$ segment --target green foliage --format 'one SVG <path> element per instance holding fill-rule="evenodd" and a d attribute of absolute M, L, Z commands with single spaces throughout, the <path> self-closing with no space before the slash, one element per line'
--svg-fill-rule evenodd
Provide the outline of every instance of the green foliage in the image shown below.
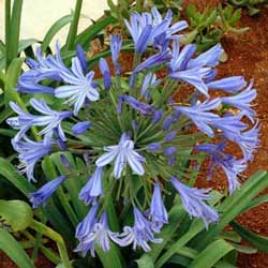
<path fill-rule="evenodd" d="M 32 229 L 42 235 L 46 236 L 52 240 L 55 241 L 58 247 L 61 259 L 61 260 L 66 268 L 70 268 L 72 267 L 68 257 L 67 250 L 64 241 L 60 235 L 56 232 L 42 223 L 41 223 L 33 219 L 33 212 L 30 206 L 26 202 L 18 200 L 14 200 L 8 201 L 4 200 L 0 200 L 0 218 L 1 222 L 0 231 L 0 247 L 18 266 L 23 268 L 28 267 L 34 267 L 31 261 L 26 253 L 23 249 L 22 245 L 30 245 L 30 247 L 34 247 L 36 244 L 32 235 L 28 231 L 28 229 Z M 57 254 L 41 245 L 41 251 L 53 262 L 57 264 L 59 263 L 60 259 Z M 19 237 L 19 233 L 30 239 L 27 241 L 17 242 L 14 237 Z"/>
<path fill-rule="evenodd" d="M 26 203 L 22 201 L 15 200 L 9 201 L 4 200 L 0 200 L 0 217 L 2 222 L 11 226 L 12 230 L 16 231 L 15 232 L 23 230 L 27 228 L 31 225 L 33 219 L 33 215 L 31 207 Z"/>
<path fill-rule="evenodd" d="M 72 20 L 67 37 L 66 42 L 66 49 L 69 50 L 74 49 L 75 47 L 75 38 L 77 34 L 78 26 L 79 19 L 82 6 L 83 1 L 81 0 L 77 0 Z"/>
<path fill-rule="evenodd" d="M 14 1 L 12 8 L 11 7 L 11 0 L 6 0 L 5 3 L 5 22 L 6 50 L 6 67 L 8 67 L 12 60 L 17 57 L 18 53 L 19 43 L 20 28 L 21 14 L 23 1 L 21 0 Z"/>
<path fill-rule="evenodd" d="M 231 224 L 231 225 L 236 232 L 244 239 L 249 242 L 259 250 L 259 251 L 267 253 L 268 251 L 268 237 L 261 236 L 256 234 L 255 233 L 248 230 L 234 221 Z"/>
<path fill-rule="evenodd" d="M 9 232 L 2 228 L 0 228 L 0 249 L 4 252 L 21 268 L 32 268 L 34 267 L 29 257 L 19 242 L 17 242 Z"/>
<path fill-rule="evenodd" d="M 223 195 L 216 195 L 213 202 L 221 213 L 221 217 L 219 223 L 211 226 L 206 230 L 202 222 L 198 220 L 190 220 L 182 208 L 180 204 L 176 202 L 173 207 L 169 212 L 170 224 L 164 227 L 159 236 L 164 237 L 161 244 L 152 246 L 152 251 L 141 256 L 138 262 L 141 268 L 146 264 L 154 263 L 155 267 L 159 268 L 170 263 L 175 263 L 185 267 L 220 267 L 226 265 L 230 265 L 227 267 L 235 267 L 236 259 L 230 264 L 229 256 L 231 251 L 238 251 L 247 254 L 251 254 L 256 252 L 255 248 L 241 247 L 240 243 L 242 237 L 260 250 L 266 252 L 267 248 L 267 238 L 258 236 L 241 226 L 232 221 L 246 208 L 251 208 L 247 205 L 254 201 L 251 201 L 257 193 L 268 187 L 268 176 L 266 172 L 258 172 L 249 179 L 234 195 L 227 197 L 222 201 Z M 231 221 L 235 232 L 225 230 L 225 228 Z"/>
<path fill-rule="evenodd" d="M 7 160 L 3 158 L 0 158 L 0 166 L 6 168 L 1 168 L 0 170 L 0 174 L 15 187 L 20 191 L 26 196 L 27 196 L 27 194 L 35 190 L 35 187 L 26 180 L 24 176 L 20 175 L 16 168 Z"/>
<path fill-rule="evenodd" d="M 175 19 L 179 21 L 181 11 L 186 14 L 186 19 L 189 23 L 189 28 L 184 34 L 184 38 L 181 42 L 185 44 L 192 43 L 197 43 L 198 51 L 200 52 L 204 51 L 216 44 L 220 42 L 224 35 L 229 32 L 242 33 L 249 28 L 235 28 L 241 16 L 241 9 L 237 9 L 230 5 L 223 7 L 220 5 L 214 8 L 208 8 L 203 11 L 198 11 L 194 4 L 189 4 L 184 11 L 182 7 L 183 0 L 154 0 L 143 2 L 144 3 L 137 8 L 137 1 L 124 0 L 120 0 L 117 5 L 111 0 L 107 0 L 110 9 L 109 14 L 115 18 L 116 18 L 120 26 L 124 31 L 124 19 L 128 18 L 130 13 L 137 10 L 142 11 L 148 11 L 152 6 L 156 6 L 164 15 L 169 8 L 173 11 Z"/>
<path fill-rule="evenodd" d="M 45 36 L 42 42 L 42 43 L 41 47 L 43 52 L 46 52 L 52 40 L 59 31 L 68 24 L 72 21 L 73 17 L 72 15 L 65 15 L 59 19 L 50 27 Z"/>
<path fill-rule="evenodd" d="M 202 251 L 199 253 L 191 263 L 189 267 L 190 268 L 206 267 L 208 268 L 212 267 L 216 264 L 217 264 L 219 260 L 225 256 L 231 251 L 232 251 L 236 249 L 229 243 L 222 239 L 219 239 L 214 241 L 210 244 Z"/>
<path fill-rule="evenodd" d="M 268 4 L 268 1 L 266 0 L 229 0 L 229 2 L 233 5 L 237 7 L 245 7 L 248 11 L 249 15 L 253 16 L 254 15 L 258 14 L 261 10 L 262 5 Z"/>
<path fill-rule="evenodd" d="M 124 21 L 124 19 L 129 17 L 131 11 L 134 11 L 135 7 L 131 4 L 135 1 L 132 0 L 118 0 L 116 5 L 114 2 L 116 1 L 111 0 L 107 0 L 107 3 L 109 7 L 109 13 L 115 18 L 119 20 L 120 25 L 123 25 Z M 140 3 L 143 1 L 136 1 L 138 3 L 138 7 L 137 8 L 141 10 L 142 9 L 143 9 L 140 5 Z"/>
<path fill-rule="evenodd" d="M 248 29 L 247 28 L 237 29 L 236 26 L 241 16 L 241 9 L 235 9 L 229 5 L 225 7 L 219 6 L 213 9 L 214 8 L 207 9 L 201 12 L 197 10 L 197 8 L 191 4 L 187 6 L 186 11 L 187 20 L 189 21 L 189 28 L 190 32 L 186 33 L 185 36 L 184 43 L 189 43 L 193 42 L 197 44 L 199 51 L 203 51 L 220 42 L 224 35 L 229 32 L 241 33 Z"/>

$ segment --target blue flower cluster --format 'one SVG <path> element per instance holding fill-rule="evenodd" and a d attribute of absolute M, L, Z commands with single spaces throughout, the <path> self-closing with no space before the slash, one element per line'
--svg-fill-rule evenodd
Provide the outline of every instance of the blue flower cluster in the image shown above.
<path fill-rule="evenodd" d="M 123 42 L 119 35 L 113 35 L 110 40 L 111 64 L 102 57 L 98 65 L 103 79 L 94 79 L 94 71 L 88 71 L 88 62 L 82 49 L 78 46 L 76 55 L 72 60 L 72 65 L 69 69 L 63 62 L 58 44 L 55 55 L 43 56 L 39 49 L 36 54 L 36 60 L 31 59 L 27 61 L 29 69 L 20 76 L 17 87 L 18 92 L 36 94 L 30 101 L 30 113 L 11 101 L 10 106 L 18 116 L 7 119 L 7 123 L 19 131 L 12 141 L 13 147 L 19 153 L 20 166 L 30 181 L 35 181 L 35 165 L 44 158 L 57 151 L 75 151 L 70 140 L 80 144 L 88 158 L 87 164 L 91 171 L 85 184 L 81 190 L 78 198 L 90 207 L 88 214 L 77 226 L 76 237 L 79 241 L 76 251 L 95 255 L 95 247 L 99 244 L 104 251 L 109 250 L 111 241 L 122 247 L 132 245 L 134 250 L 139 246 L 145 251 L 150 251 L 150 243 L 161 243 L 161 238 L 156 237 L 164 225 L 168 223 L 168 214 L 165 203 L 165 194 L 172 188 L 178 193 L 182 205 L 190 216 L 202 219 L 206 226 L 217 221 L 219 216 L 216 210 L 209 205 L 210 194 L 209 190 L 190 187 L 186 183 L 187 176 L 183 176 L 185 167 L 181 167 L 180 160 L 190 148 L 190 155 L 198 153 L 206 154 L 210 159 L 210 171 L 216 167 L 222 169 L 226 175 L 231 194 L 239 187 L 239 174 L 244 171 L 259 143 L 259 126 L 252 103 L 257 95 L 252 82 L 247 84 L 242 76 L 233 76 L 217 80 L 215 67 L 219 62 L 223 51 L 220 45 L 216 45 L 204 53 L 197 55 L 196 46 L 192 44 L 182 46 L 179 32 L 187 27 L 187 23 L 183 20 L 172 25 L 172 12 L 168 11 L 164 18 L 154 7 L 150 13 L 132 14 L 126 24 L 134 43 L 134 64 L 131 74 L 123 73 L 120 58 Z M 110 230 L 106 207 L 107 187 L 111 196 L 121 204 L 118 210 L 128 204 L 133 207 L 132 222 L 122 227 L 122 233 Z M 73 178 L 67 174 L 50 181 L 34 193 L 30 193 L 30 200 L 35 208 L 44 204 L 48 199 L 65 181 Z M 175 91 L 186 83 L 193 91 L 185 103 L 177 103 L 172 97 Z M 57 101 L 57 108 L 61 102 L 62 111 L 54 110 L 43 99 L 44 94 L 52 95 Z M 237 144 L 241 149 L 241 157 L 237 158 L 225 149 L 229 142 Z M 191 130 L 201 133 L 189 146 L 184 141 L 191 138 Z M 32 126 L 36 128 L 41 139 L 35 141 L 31 135 Z M 166 75 L 161 79 L 158 71 L 163 69 Z M 220 97 L 211 97 L 216 90 L 220 93 Z M 111 192 L 111 185 L 115 185 L 116 196 Z M 133 179 L 140 186 L 134 190 Z M 151 53 L 145 53 L 149 47 Z"/>

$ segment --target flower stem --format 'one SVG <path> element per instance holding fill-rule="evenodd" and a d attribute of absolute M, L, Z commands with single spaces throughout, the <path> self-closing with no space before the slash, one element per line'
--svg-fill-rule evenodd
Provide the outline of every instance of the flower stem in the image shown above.
<path fill-rule="evenodd" d="M 80 0 L 77 0 L 74 12 L 73 17 L 69 30 L 66 42 L 66 50 L 70 50 L 74 49 L 75 44 L 75 40 L 77 33 L 79 19 L 81 11 L 82 3 L 84 1 Z"/>
<path fill-rule="evenodd" d="M 200 221 L 195 221 L 192 226 L 192 229 L 190 226 L 190 231 L 186 232 L 180 239 L 169 248 L 166 253 L 162 255 L 156 263 L 155 267 L 158 268 L 162 267 L 173 255 L 182 250 L 187 243 L 195 236 L 204 228 L 203 223 Z"/>
<path fill-rule="evenodd" d="M 112 88 L 109 92 L 110 97 L 113 104 L 116 110 L 117 110 L 117 102 L 112 92 Z M 118 122 L 122 131 L 124 130 L 123 124 L 122 123 L 121 118 L 119 113 L 117 113 L 117 116 Z"/>
<path fill-rule="evenodd" d="M 11 0 L 6 0 L 5 3 L 5 32 L 6 54 L 6 71 L 11 60 L 10 59 L 9 53 L 10 49 L 9 50 L 10 38 L 10 34 L 11 14 Z"/>
<path fill-rule="evenodd" d="M 62 262 L 65 268 L 72 268 L 72 265 L 70 261 L 65 243 L 61 235 L 49 227 L 37 221 L 33 220 L 32 225 L 29 227 L 31 228 L 37 232 L 41 233 L 41 234 L 46 236 L 52 240 L 56 242 L 59 252 Z"/>
<path fill-rule="evenodd" d="M 49 260 L 56 265 L 60 263 L 61 261 L 60 257 L 51 249 L 47 248 L 47 247 L 42 245 L 43 244 L 44 244 L 48 241 L 42 240 L 42 244 L 40 245 L 40 250 L 47 258 Z M 28 247 L 27 248 L 31 248 L 36 242 L 34 237 L 27 231 L 24 231 L 23 234 L 24 235 L 30 240 L 26 242 L 28 243 L 24 245 Z M 28 246 L 29 244 L 29 247 Z"/>
<path fill-rule="evenodd" d="M 143 7 L 143 0 L 137 0 L 136 3 L 136 10 L 137 12 L 141 12 Z"/>

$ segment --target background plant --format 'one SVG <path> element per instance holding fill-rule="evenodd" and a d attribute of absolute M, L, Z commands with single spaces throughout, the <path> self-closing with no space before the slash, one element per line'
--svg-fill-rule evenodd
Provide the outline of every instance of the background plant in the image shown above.
<path fill-rule="evenodd" d="M 208 8 L 202 11 L 197 10 L 196 6 L 193 4 L 188 5 L 184 11 L 183 8 L 183 1 L 169 1 L 163 0 L 145 1 L 140 1 L 139 5 L 135 4 L 138 1 L 120 0 L 116 6 L 112 1 L 108 1 L 110 9 L 110 14 L 118 20 L 119 24 L 123 28 L 124 19 L 128 19 L 130 11 L 141 11 L 143 10 L 148 11 L 152 6 L 156 6 L 161 12 L 165 12 L 169 9 L 173 11 L 175 20 L 179 20 L 182 14 L 184 15 L 189 23 L 189 27 L 186 31 L 185 38 L 182 43 L 194 43 L 198 45 L 198 51 L 201 52 L 206 50 L 216 44 L 220 42 L 223 37 L 229 33 L 233 33 L 240 34 L 249 29 L 247 28 L 237 28 L 237 24 L 241 16 L 241 9 L 229 5 L 213 7 Z"/>
<path fill-rule="evenodd" d="M 264 5 L 268 4 L 268 1 L 266 0 L 229 0 L 229 2 L 233 5 L 237 7 L 243 7 L 247 9 L 249 14 L 250 15 L 252 16 L 258 14 L 260 12 L 262 5 Z"/>

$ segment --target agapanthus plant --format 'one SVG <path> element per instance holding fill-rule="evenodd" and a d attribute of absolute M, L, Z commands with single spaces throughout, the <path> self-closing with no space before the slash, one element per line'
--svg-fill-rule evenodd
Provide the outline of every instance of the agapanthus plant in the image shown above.
<path fill-rule="evenodd" d="M 85 172 L 88 178 L 84 183 L 77 198 L 83 201 L 88 208 L 88 213 L 77 226 L 75 237 L 80 241 L 75 250 L 84 253 L 90 252 L 94 257 L 97 244 L 105 251 L 109 251 L 111 243 L 115 243 L 121 247 L 131 246 L 135 250 L 141 247 L 145 252 L 150 251 L 151 243 L 161 243 L 161 228 L 169 223 L 168 211 L 176 195 L 190 217 L 202 219 L 206 227 L 210 224 L 216 224 L 220 216 L 215 207 L 210 206 L 210 189 L 199 189 L 193 186 L 193 176 L 206 155 L 209 159 L 208 179 L 216 167 L 222 169 L 226 175 L 229 192 L 233 193 L 239 186 L 239 175 L 244 171 L 258 144 L 259 127 L 252 105 L 256 92 L 252 83 L 247 84 L 242 76 L 233 76 L 220 79 L 216 77 L 216 69 L 223 50 L 219 44 L 204 53 L 197 56 L 195 45 L 182 46 L 180 42 L 182 35 L 180 31 L 187 27 L 187 23 L 183 21 L 172 24 L 172 14 L 170 10 L 163 18 L 154 7 L 151 13 L 134 13 L 126 24 L 134 43 L 133 69 L 124 71 L 120 58 L 123 41 L 119 35 L 110 36 L 111 63 L 102 57 L 99 62 L 100 76 L 96 77 L 95 72 L 89 69 L 89 64 L 79 46 L 70 68 L 63 63 L 58 45 L 56 55 L 43 56 L 37 51 L 36 59 L 28 59 L 29 70 L 21 75 L 17 88 L 21 93 L 32 94 L 29 104 L 29 111 L 25 111 L 15 103 L 9 103 L 17 116 L 10 118 L 7 122 L 19 131 L 13 140 L 13 147 L 19 154 L 20 165 L 30 181 L 39 180 L 36 165 L 48 156 L 57 152 L 62 152 L 62 163 L 70 172 L 64 175 L 60 175 L 40 188 L 37 192 L 30 194 L 30 200 L 35 208 L 44 205 L 57 188 Z M 108 202 L 114 202 L 117 215 L 122 219 L 120 229 L 114 231 L 109 224 Z M 87 169 L 71 172 L 73 167 L 64 156 L 64 152 L 70 152 L 85 162 Z M 229 143 L 236 143 L 241 150 L 240 158 L 226 149 Z M 183 101 L 178 102 L 173 94 L 179 90 L 190 92 Z M 46 103 L 44 94 L 49 94 L 58 104 L 54 107 Z M 31 128 L 38 129 L 39 140 L 32 134 Z M 215 98 L 215 91 L 220 93 Z"/>

